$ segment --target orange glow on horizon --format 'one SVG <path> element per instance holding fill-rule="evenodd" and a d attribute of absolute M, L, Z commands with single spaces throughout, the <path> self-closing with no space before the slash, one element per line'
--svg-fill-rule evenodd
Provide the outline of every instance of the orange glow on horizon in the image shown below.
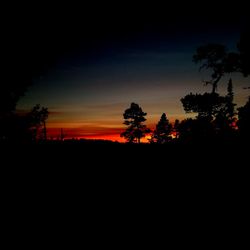
<path fill-rule="evenodd" d="M 121 132 L 124 131 L 124 127 L 123 129 L 117 128 L 119 129 L 105 128 L 106 129 L 100 128 L 93 128 L 92 130 L 89 128 L 86 129 L 80 128 L 71 129 L 67 128 L 61 130 L 61 128 L 49 127 L 51 128 L 47 128 L 47 131 L 48 139 L 55 140 L 60 139 L 61 137 L 61 131 L 63 134 L 63 138 L 66 139 L 81 139 L 102 140 L 109 140 L 115 142 L 115 141 L 120 142 L 126 142 L 125 138 L 120 137 Z M 150 135 L 149 134 L 142 138 L 141 137 L 141 142 L 146 143 L 148 143 L 148 139 L 150 139 Z"/>
<path fill-rule="evenodd" d="M 54 140 L 59 139 L 63 136 L 64 139 L 83 139 L 104 140 L 108 140 L 121 142 L 125 142 L 125 140 L 119 136 L 122 130 L 122 129 L 103 128 L 93 127 L 92 129 L 88 127 L 89 128 L 62 128 L 64 129 L 53 127 L 49 127 L 48 129 L 47 127 L 47 132 L 48 138 Z"/>

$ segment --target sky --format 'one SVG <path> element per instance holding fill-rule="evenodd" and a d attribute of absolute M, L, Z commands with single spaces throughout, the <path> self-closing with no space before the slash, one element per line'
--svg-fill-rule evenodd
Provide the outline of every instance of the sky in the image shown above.
<path fill-rule="evenodd" d="M 35 54 L 39 67 L 44 69 L 33 75 L 33 83 L 28 89 L 25 95 L 18 103 L 18 110 L 29 110 L 37 103 L 48 108 L 50 113 L 47 123 L 48 135 L 55 138 L 59 136 L 62 128 L 67 138 L 78 138 L 107 139 L 123 141 L 119 135 L 125 128 L 123 124 L 123 112 L 133 102 L 138 103 L 147 114 L 147 119 L 146 123 L 150 128 L 154 128 L 162 113 L 166 112 L 168 119 L 172 122 L 176 119 L 182 119 L 193 116 L 184 112 L 180 99 L 190 92 L 196 93 L 211 92 L 211 86 L 204 86 L 202 81 L 208 79 L 208 72 L 199 72 L 199 65 L 192 63 L 192 57 L 197 47 L 209 43 L 221 43 L 227 45 L 230 50 L 236 50 L 236 45 L 245 22 L 244 16 L 238 16 L 233 19 L 217 16 L 212 20 L 208 20 L 201 15 L 194 16 L 188 15 L 174 16 L 158 15 L 154 12 L 154 15 L 139 16 L 119 15 L 103 18 L 107 15 L 97 15 L 84 17 L 78 16 L 70 21 L 64 16 L 53 18 L 41 16 L 45 21 L 37 23 L 36 29 L 30 30 L 30 27 L 26 24 L 22 35 L 33 39 L 27 39 L 36 49 L 30 52 Z M 240 106 L 245 103 L 249 94 L 243 87 L 248 85 L 249 79 L 243 78 L 238 74 L 234 74 L 223 79 L 218 89 L 221 94 L 225 93 L 226 87 L 230 76 L 233 80 L 236 103 Z"/>

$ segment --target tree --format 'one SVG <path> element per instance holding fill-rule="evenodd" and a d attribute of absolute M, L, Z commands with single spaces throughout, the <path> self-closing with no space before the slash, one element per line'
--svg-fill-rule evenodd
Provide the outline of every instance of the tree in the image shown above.
<path fill-rule="evenodd" d="M 204 82 L 212 85 L 212 93 L 215 93 L 219 82 L 225 74 L 236 72 L 240 72 L 245 77 L 250 76 L 250 34 L 249 29 L 244 31 L 241 34 L 240 40 L 237 45 L 238 51 L 237 53 L 233 52 L 228 52 L 226 46 L 219 44 L 210 44 L 197 48 L 196 52 L 193 57 L 193 62 L 201 64 L 200 70 L 204 68 L 211 71 L 211 76 L 210 80 Z"/>
<path fill-rule="evenodd" d="M 224 98 L 224 104 L 223 102 L 220 109 L 217 113 L 215 117 L 214 123 L 217 133 L 225 137 L 230 138 L 234 130 L 234 124 L 236 120 L 235 115 L 235 108 L 236 104 L 233 103 L 234 95 L 233 90 L 232 79 L 230 78 L 228 83 L 227 94 Z"/>
<path fill-rule="evenodd" d="M 235 108 L 236 104 L 233 103 L 234 98 L 233 87 L 232 80 L 231 77 L 228 83 L 228 84 L 227 93 L 228 91 L 226 98 L 226 111 L 227 117 L 230 123 L 232 123 L 235 119 Z"/>
<path fill-rule="evenodd" d="M 48 108 L 40 107 L 40 105 L 38 104 L 36 105 L 35 105 L 31 111 L 27 116 L 29 122 L 30 130 L 31 131 L 33 140 L 41 139 L 45 140 L 47 139 L 46 122 L 49 112 L 48 113 Z"/>
<path fill-rule="evenodd" d="M 195 132 L 196 132 L 194 128 L 195 126 L 194 127 L 195 120 L 191 119 L 193 118 L 189 118 L 181 121 L 178 127 L 179 136 L 179 140 L 181 140 L 183 142 L 189 142 L 194 140 L 195 136 Z"/>
<path fill-rule="evenodd" d="M 239 54 L 230 52 L 231 53 L 229 53 L 224 45 L 216 44 L 210 44 L 203 46 L 199 47 L 193 57 L 193 61 L 196 63 L 201 63 L 201 65 L 200 70 L 204 68 L 212 71 L 211 75 L 211 79 L 207 81 L 204 82 L 207 84 L 211 84 L 212 86 L 212 93 L 215 93 L 217 89 L 218 84 L 221 79 L 226 73 L 237 72 L 239 71 L 240 67 L 240 58 Z"/>
<path fill-rule="evenodd" d="M 179 137 L 178 139 L 182 142 L 188 143 L 197 142 L 202 142 L 202 143 L 210 141 L 214 138 L 214 131 L 212 123 L 208 121 L 204 118 L 196 119 L 189 118 L 181 121 L 179 125 Z"/>
<path fill-rule="evenodd" d="M 143 124 L 146 120 L 145 115 L 146 117 L 147 113 L 144 113 L 139 105 L 135 103 L 131 103 L 131 104 L 130 108 L 126 109 L 123 115 L 123 116 L 125 120 L 123 124 L 124 124 L 129 127 L 127 127 L 127 128 L 120 136 L 125 138 L 128 142 L 133 143 L 135 142 L 140 143 L 141 138 L 145 137 L 146 134 L 150 132 L 150 130 Z"/>
<path fill-rule="evenodd" d="M 249 139 L 250 137 L 250 96 L 247 102 L 244 106 L 239 108 L 238 111 L 238 125 L 240 133 L 244 137 Z"/>
<path fill-rule="evenodd" d="M 224 116 L 225 118 L 225 97 L 215 93 L 194 94 L 190 93 L 190 94 L 181 99 L 184 109 L 188 113 L 198 113 L 198 114 L 195 120 L 188 120 L 184 123 L 181 124 L 181 138 L 190 138 L 187 140 L 194 140 L 196 141 L 202 139 L 210 140 L 217 133 L 214 126 L 215 120 L 217 125 L 219 124 L 220 126 L 224 125 L 225 121 Z"/>
<path fill-rule="evenodd" d="M 223 97 L 216 93 L 215 93 L 193 94 L 191 93 L 180 99 L 183 105 L 184 110 L 188 113 L 198 113 L 197 119 L 203 118 L 205 118 L 209 121 L 212 121 L 214 117 L 221 109 L 225 102 L 225 97 Z"/>
<path fill-rule="evenodd" d="M 173 129 L 175 134 L 175 138 L 178 139 L 179 137 L 180 131 L 179 133 L 180 125 L 180 121 L 177 119 L 176 118 Z"/>
<path fill-rule="evenodd" d="M 160 120 L 156 126 L 156 128 L 153 133 L 152 137 L 150 141 L 152 143 L 164 144 L 170 141 L 172 137 L 170 135 L 172 131 L 172 126 L 169 122 L 165 113 L 163 113 L 160 119 Z"/>
<path fill-rule="evenodd" d="M 9 74 L 9 78 L 5 79 L 3 79 L 3 84 L 1 85 L 0 98 L 0 142 L 3 141 L 11 141 L 15 140 L 16 134 L 16 133 L 21 131 L 21 128 L 17 128 L 20 124 L 20 120 L 17 114 L 15 114 L 15 111 L 17 103 L 21 96 L 23 96 L 26 89 L 29 84 L 29 83 L 21 81 L 15 78 L 16 82 L 12 81 L 12 75 L 16 75 L 17 74 L 12 72 Z"/>

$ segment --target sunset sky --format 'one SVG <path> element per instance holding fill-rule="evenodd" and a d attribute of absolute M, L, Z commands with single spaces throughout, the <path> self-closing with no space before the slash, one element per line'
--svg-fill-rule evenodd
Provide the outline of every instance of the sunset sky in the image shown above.
<path fill-rule="evenodd" d="M 138 103 L 147 114 L 147 125 L 153 128 L 164 111 L 171 121 L 191 116 L 185 113 L 181 105 L 180 98 L 191 92 L 200 92 L 211 91 L 211 87 L 203 85 L 202 80 L 208 79 L 208 72 L 199 72 L 199 65 L 195 65 L 192 61 L 192 56 L 198 46 L 210 43 L 221 43 L 226 45 L 232 50 L 236 50 L 236 45 L 245 22 L 244 18 L 238 17 L 233 20 L 218 17 L 211 21 L 198 17 L 185 16 L 181 18 L 170 18 L 154 15 L 151 19 L 149 15 L 145 18 L 112 17 L 107 20 L 99 18 L 92 22 L 81 17 L 68 23 L 65 19 L 41 25 L 37 28 L 35 39 L 41 39 L 40 45 L 44 50 L 48 50 L 48 54 L 53 53 L 53 48 L 59 46 L 53 65 L 47 67 L 45 71 L 41 74 L 34 76 L 32 85 L 18 104 L 18 110 L 29 110 L 38 103 L 49 109 L 50 113 L 47 125 L 49 137 L 58 137 L 61 127 L 68 138 L 84 138 L 109 139 L 122 141 L 119 135 L 124 128 L 122 115 L 125 109 L 133 102 Z M 233 80 L 236 103 L 240 106 L 246 102 L 249 92 L 242 88 L 250 81 L 236 74 L 231 76 Z M 220 94 L 224 94 L 229 77 L 225 77 L 218 89 Z M 74 21 L 78 23 L 77 28 Z"/>

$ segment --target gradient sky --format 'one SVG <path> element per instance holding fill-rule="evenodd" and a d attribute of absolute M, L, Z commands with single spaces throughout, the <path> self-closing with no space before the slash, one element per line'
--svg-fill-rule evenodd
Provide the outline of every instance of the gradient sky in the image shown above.
<path fill-rule="evenodd" d="M 107 21 L 99 20 L 90 24 L 81 19 L 76 21 L 84 23 L 84 36 L 78 36 L 79 30 L 71 23 L 66 27 L 64 22 L 59 21 L 55 29 L 58 33 L 50 39 L 56 38 L 56 43 L 66 45 L 64 50 L 55 59 L 55 63 L 33 79 L 34 84 L 30 87 L 17 106 L 19 110 L 30 110 L 35 104 L 39 103 L 49 109 L 50 113 L 47 126 L 49 136 L 57 137 L 62 127 L 67 137 L 121 140 L 119 134 L 124 128 L 122 114 L 132 101 L 139 104 L 147 114 L 147 125 L 153 128 L 164 111 L 170 120 L 181 119 L 192 116 L 190 114 L 186 115 L 181 105 L 180 98 L 191 92 L 200 92 L 211 91 L 211 87 L 203 85 L 202 80 L 208 79 L 208 72 L 199 72 L 199 66 L 192 63 L 192 57 L 197 47 L 211 42 L 226 44 L 231 50 L 236 50 L 236 45 L 245 19 L 239 17 L 234 20 L 218 18 L 208 22 L 196 17 L 191 18 L 187 16 L 180 18 L 156 18 L 155 14 L 153 18 L 140 19 L 138 18 L 127 21 L 121 18 L 117 20 L 111 19 Z M 244 79 L 238 74 L 232 75 L 235 95 L 235 100 L 239 106 L 244 104 L 250 93 L 242 88 L 248 85 L 249 79 Z M 229 77 L 225 77 L 219 87 L 219 93 L 224 94 Z M 51 35 L 52 29 L 44 28 L 40 39 L 48 41 L 50 36 L 45 32 L 49 29 Z M 50 44 L 50 40 L 46 45 Z"/>

